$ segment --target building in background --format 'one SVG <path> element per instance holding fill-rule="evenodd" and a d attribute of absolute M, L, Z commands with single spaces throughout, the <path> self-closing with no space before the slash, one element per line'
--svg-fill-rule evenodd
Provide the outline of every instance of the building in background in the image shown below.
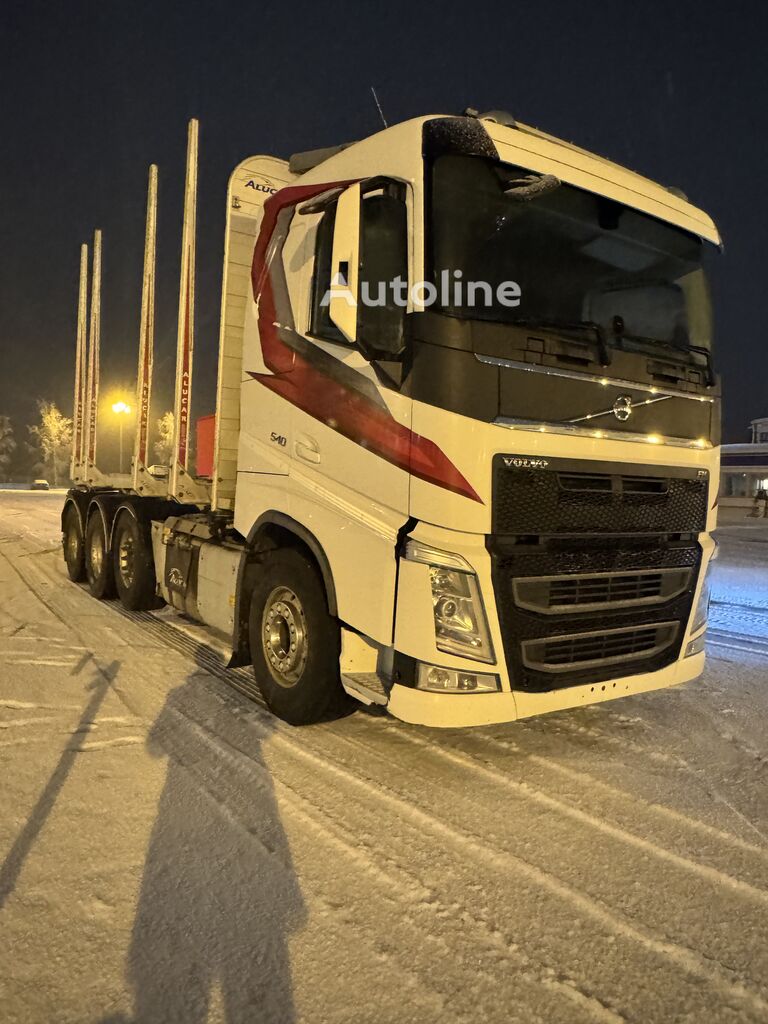
<path fill-rule="evenodd" d="M 751 422 L 750 429 L 752 443 L 768 443 L 768 417 L 752 420 Z"/>
<path fill-rule="evenodd" d="M 721 478 L 720 505 L 751 506 L 759 490 L 768 490 L 768 417 L 753 420 L 750 425 L 751 442 L 723 445 L 721 449 Z"/>

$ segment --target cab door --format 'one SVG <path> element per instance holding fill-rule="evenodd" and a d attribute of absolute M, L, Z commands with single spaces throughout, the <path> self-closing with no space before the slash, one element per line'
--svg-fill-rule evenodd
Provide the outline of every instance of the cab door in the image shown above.
<path fill-rule="evenodd" d="M 398 388 L 403 352 L 408 272 L 408 217 L 403 184 L 382 180 L 352 186 L 331 201 L 316 218 L 313 231 L 307 233 L 308 294 L 304 332 L 306 350 L 298 355 L 292 372 L 300 376 L 292 428 L 292 464 L 297 481 L 305 477 L 310 485 L 325 487 L 364 516 L 388 510 L 403 519 L 408 516 L 411 401 L 400 394 Z M 398 306 L 393 283 L 398 278 L 401 283 L 399 291 L 402 304 Z"/>
<path fill-rule="evenodd" d="M 289 377 L 293 380 L 290 466 L 291 500 L 294 518 L 308 525 L 328 556 L 334 576 L 340 619 L 382 644 L 392 643 L 398 533 L 408 518 L 410 477 L 411 403 L 398 389 L 404 342 L 405 306 L 395 304 L 389 279 L 400 277 L 407 291 L 408 219 L 403 185 L 382 182 L 354 186 L 331 199 L 321 211 L 296 214 L 313 218 L 302 262 L 307 278 L 307 301 L 295 326 L 301 339 Z M 356 306 L 345 305 L 340 314 L 337 298 L 346 285 Z M 381 305 L 368 305 L 370 295 L 377 302 Z"/>

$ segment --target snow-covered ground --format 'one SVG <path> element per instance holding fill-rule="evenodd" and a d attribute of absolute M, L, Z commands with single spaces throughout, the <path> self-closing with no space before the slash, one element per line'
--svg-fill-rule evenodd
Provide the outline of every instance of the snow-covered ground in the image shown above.
<path fill-rule="evenodd" d="M 168 616 L 127 615 L 114 603 L 98 603 L 65 579 L 58 547 L 59 494 L 6 494 L 0 496 L 0 1014 L 3 1024 L 263 1022 L 322 1024 L 467 1024 L 736 1022 L 768 1020 L 768 738 L 768 659 L 750 637 L 767 637 L 768 531 L 738 524 L 724 528 L 715 584 L 712 643 L 705 677 L 696 684 L 509 725 L 469 731 L 432 732 L 360 711 L 336 722 L 299 730 L 283 725 L 247 696 L 249 674 L 225 672 L 213 651 Z"/>
<path fill-rule="evenodd" d="M 768 519 L 754 519 L 746 515 L 747 509 L 725 509 L 721 514 L 718 535 L 720 556 L 715 564 L 713 600 L 711 610 L 711 625 L 714 632 L 727 632 L 749 636 L 755 648 L 768 650 Z M 718 643 L 727 638 L 717 636 Z"/>

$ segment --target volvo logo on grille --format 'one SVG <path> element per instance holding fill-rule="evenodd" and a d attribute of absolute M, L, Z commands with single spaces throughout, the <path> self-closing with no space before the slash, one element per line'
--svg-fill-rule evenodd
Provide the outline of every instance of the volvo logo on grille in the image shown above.
<path fill-rule="evenodd" d="M 617 398 L 614 403 L 612 409 L 613 413 L 617 420 L 623 422 L 629 419 L 632 412 L 633 406 L 632 400 L 629 396 L 623 395 Z"/>
<path fill-rule="evenodd" d="M 511 456 L 504 456 L 503 460 L 506 467 L 510 468 L 545 469 L 549 464 L 548 460 L 543 458 Z"/>

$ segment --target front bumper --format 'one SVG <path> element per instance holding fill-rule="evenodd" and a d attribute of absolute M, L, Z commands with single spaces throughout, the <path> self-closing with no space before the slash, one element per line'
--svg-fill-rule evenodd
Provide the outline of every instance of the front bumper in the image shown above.
<path fill-rule="evenodd" d="M 476 571 L 485 606 L 496 662 L 489 664 L 448 655 L 436 649 L 428 566 L 401 559 L 398 578 L 397 614 L 394 649 L 408 659 L 463 671 L 497 674 L 500 682 L 499 693 L 444 693 L 423 691 L 396 681 L 389 696 L 389 712 L 404 721 L 438 727 L 462 727 L 498 723 L 687 683 L 703 672 L 704 653 L 683 657 L 688 644 L 703 630 L 692 631 L 690 619 L 681 621 L 678 653 L 663 665 L 633 664 L 617 665 L 607 679 L 605 673 L 589 671 L 567 681 L 553 673 L 551 686 L 534 689 L 516 676 L 516 664 L 508 659 L 509 640 L 505 643 L 504 629 L 493 577 L 493 559 L 484 536 L 455 532 L 419 522 L 412 535 L 426 544 L 460 554 Z M 689 608 L 695 608 L 705 571 L 716 545 L 709 534 L 699 534 L 696 543 L 701 558 L 695 590 L 687 599 Z M 647 609 L 637 609 L 638 621 L 647 616 Z"/>
<path fill-rule="evenodd" d="M 631 676 L 603 683 L 577 686 L 540 693 L 509 690 L 503 692 L 484 694 L 449 694 L 433 693 L 395 684 L 390 693 L 388 709 L 395 717 L 409 723 L 439 728 L 474 727 L 508 722 L 527 717 L 605 701 L 659 689 L 685 684 L 698 678 L 703 672 L 705 656 L 701 653 L 678 661 L 659 671 Z"/>

